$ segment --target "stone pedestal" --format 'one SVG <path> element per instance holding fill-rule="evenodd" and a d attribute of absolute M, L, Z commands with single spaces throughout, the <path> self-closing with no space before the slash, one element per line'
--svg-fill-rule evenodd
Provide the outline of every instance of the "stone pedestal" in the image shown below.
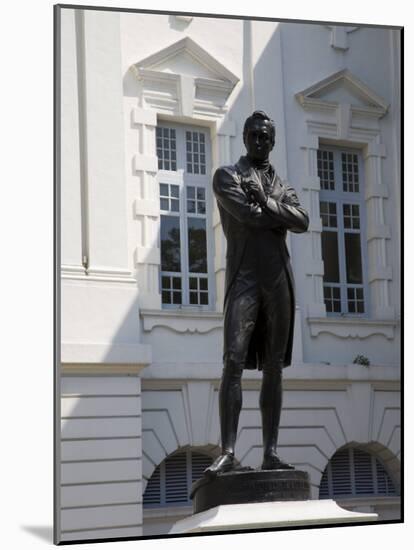
<path fill-rule="evenodd" d="M 307 472 L 296 470 L 254 470 L 250 468 L 242 468 L 212 477 L 204 476 L 193 484 L 191 493 L 194 515 L 179 521 L 170 530 L 169 534 L 174 534 L 251 529 L 272 528 L 319 525 L 365 522 L 377 519 L 377 514 L 359 513 L 347 511 L 338 506 L 333 500 L 310 500 L 310 484 Z"/>
<path fill-rule="evenodd" d="M 211 478 L 204 476 L 193 484 L 191 495 L 193 502 L 193 510 L 196 514 L 221 505 L 242 504 L 263 502 L 286 501 L 298 501 L 310 499 L 310 484 L 307 472 L 296 470 L 254 470 L 250 468 L 241 468 L 241 469 L 219 474 Z"/>
<path fill-rule="evenodd" d="M 219 531 L 236 531 L 246 529 L 254 529 L 307 526 L 354 523 L 373 521 L 377 519 L 377 514 L 359 513 L 347 511 L 341 508 L 332 500 L 303 500 L 301 501 L 267 502 L 259 502 L 248 504 L 221 505 L 193 515 L 176 523 L 170 530 L 169 534 L 199 533 Z"/>

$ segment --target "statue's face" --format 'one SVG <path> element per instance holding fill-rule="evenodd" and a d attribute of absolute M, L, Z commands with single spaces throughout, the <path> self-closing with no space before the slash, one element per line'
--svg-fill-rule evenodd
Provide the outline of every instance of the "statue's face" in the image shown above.
<path fill-rule="evenodd" d="M 273 148 L 271 129 L 265 121 L 259 119 L 255 119 L 249 128 L 245 137 L 245 144 L 249 157 L 253 159 L 262 161 L 267 159 L 270 152 Z"/>

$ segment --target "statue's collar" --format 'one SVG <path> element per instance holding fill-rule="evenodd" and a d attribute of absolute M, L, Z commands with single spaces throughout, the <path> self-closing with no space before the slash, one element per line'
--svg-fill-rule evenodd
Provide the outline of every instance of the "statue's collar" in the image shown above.
<path fill-rule="evenodd" d="M 254 180 L 258 176 L 255 168 L 247 156 L 241 156 L 239 160 L 236 165 L 238 171 L 242 177 L 246 178 L 253 177 Z M 272 186 L 277 176 L 274 167 L 270 164 L 271 169 L 273 173 Z"/>

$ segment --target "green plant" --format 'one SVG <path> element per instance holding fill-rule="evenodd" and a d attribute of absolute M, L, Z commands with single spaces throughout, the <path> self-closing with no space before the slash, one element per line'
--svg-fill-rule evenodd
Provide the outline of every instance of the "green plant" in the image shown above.
<path fill-rule="evenodd" d="M 359 364 L 364 366 L 368 366 L 370 365 L 370 361 L 366 356 L 362 355 L 357 355 L 353 361 L 353 364 Z"/>

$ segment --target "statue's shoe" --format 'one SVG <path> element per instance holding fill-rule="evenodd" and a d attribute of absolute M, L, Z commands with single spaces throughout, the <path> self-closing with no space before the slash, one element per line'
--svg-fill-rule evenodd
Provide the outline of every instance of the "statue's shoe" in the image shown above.
<path fill-rule="evenodd" d="M 272 455 L 270 456 L 265 456 L 261 468 L 263 470 L 280 470 L 278 469 L 287 470 L 295 470 L 294 466 L 282 460 L 276 455 Z"/>
<path fill-rule="evenodd" d="M 234 455 L 226 453 L 221 455 L 208 467 L 204 470 L 204 474 L 208 476 L 214 476 L 218 474 L 218 473 L 222 473 L 233 469 L 235 465 L 234 460 Z"/>

